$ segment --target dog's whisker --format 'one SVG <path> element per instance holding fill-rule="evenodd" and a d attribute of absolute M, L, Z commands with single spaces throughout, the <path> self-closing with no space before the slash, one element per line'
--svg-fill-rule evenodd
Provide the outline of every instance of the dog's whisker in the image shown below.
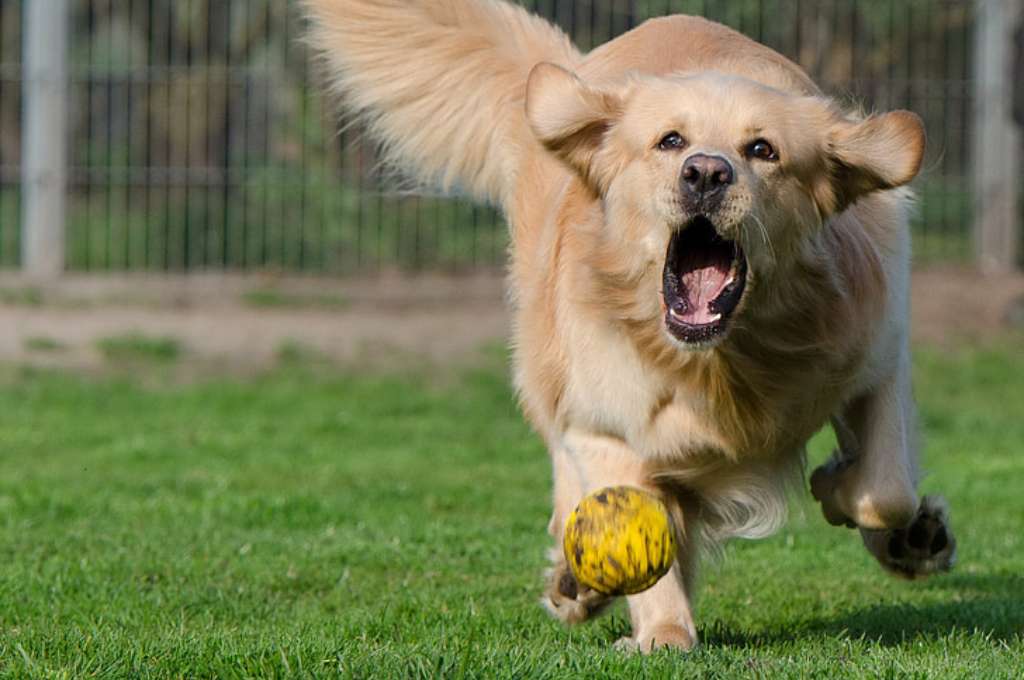
<path fill-rule="evenodd" d="M 766 226 L 760 218 L 755 214 L 751 212 L 750 216 L 758 227 L 765 244 L 769 251 L 770 260 L 774 265 L 777 261 L 777 255 Z"/>

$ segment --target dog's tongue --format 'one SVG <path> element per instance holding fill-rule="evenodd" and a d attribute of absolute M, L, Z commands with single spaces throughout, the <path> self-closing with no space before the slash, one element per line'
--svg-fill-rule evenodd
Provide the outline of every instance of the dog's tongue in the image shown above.
<path fill-rule="evenodd" d="M 722 294 L 728 283 L 732 263 L 725 255 L 706 252 L 688 253 L 683 256 L 680 270 L 684 272 L 680 278 L 680 292 L 687 300 L 687 311 L 678 317 L 685 322 L 694 325 L 701 325 L 714 322 L 719 315 L 710 309 L 710 304 Z"/>

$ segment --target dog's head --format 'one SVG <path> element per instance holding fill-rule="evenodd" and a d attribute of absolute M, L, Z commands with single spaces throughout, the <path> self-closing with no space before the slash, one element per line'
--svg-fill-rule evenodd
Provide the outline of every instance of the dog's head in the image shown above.
<path fill-rule="evenodd" d="M 659 265 L 660 280 L 646 294 L 659 299 L 665 327 L 672 339 L 686 348 L 705 348 L 723 339 L 732 317 L 742 313 L 751 290 L 786 274 L 786 268 L 827 220 L 866 194 L 907 184 L 918 174 L 924 149 L 924 131 L 919 117 L 904 110 L 862 119 L 847 117 L 829 100 L 785 93 L 739 77 L 710 73 L 655 78 L 639 76 L 614 86 L 598 87 L 553 64 L 536 66 L 528 83 L 527 116 L 535 135 L 546 148 L 575 170 L 604 205 L 605 221 L 600 238 L 638 271 Z"/>

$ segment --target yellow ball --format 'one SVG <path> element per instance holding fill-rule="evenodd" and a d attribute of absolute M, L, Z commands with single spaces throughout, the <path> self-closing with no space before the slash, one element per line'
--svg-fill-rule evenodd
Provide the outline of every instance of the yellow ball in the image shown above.
<path fill-rule="evenodd" d="M 563 544 L 565 557 L 579 583 L 606 595 L 619 595 L 639 593 L 651 587 L 671 569 L 676 548 L 672 523 L 665 505 L 650 493 L 633 487 L 621 486 L 602 489 L 584 497 L 567 521 Z"/>

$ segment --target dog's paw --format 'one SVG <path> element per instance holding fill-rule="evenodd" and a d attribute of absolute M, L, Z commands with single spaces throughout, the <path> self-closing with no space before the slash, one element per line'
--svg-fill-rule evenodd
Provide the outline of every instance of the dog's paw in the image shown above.
<path fill-rule="evenodd" d="M 630 653 L 639 652 L 643 654 L 648 654 L 660 649 L 672 649 L 682 651 L 688 651 L 696 647 L 696 638 L 683 626 L 675 624 L 660 625 L 632 637 L 620 638 L 614 645 L 617 650 Z"/>
<path fill-rule="evenodd" d="M 948 571 L 954 565 L 956 556 L 956 541 L 949 526 L 947 505 L 941 497 L 924 497 L 917 514 L 908 528 L 895 530 L 874 530 L 860 529 L 865 546 L 887 571 L 907 579 L 923 578 L 938 572 Z"/>
<path fill-rule="evenodd" d="M 850 466 L 850 461 L 843 458 L 837 449 L 827 462 L 815 469 L 810 478 L 810 483 L 812 496 L 821 504 L 823 515 L 829 523 L 835 526 L 846 526 L 853 529 L 856 525 L 839 507 L 836 498 L 836 490 L 843 472 Z"/>
<path fill-rule="evenodd" d="M 613 599 L 580 584 L 564 562 L 553 567 L 548 574 L 548 586 L 542 600 L 543 605 L 551 615 L 568 625 L 580 623 L 598 614 Z"/>

